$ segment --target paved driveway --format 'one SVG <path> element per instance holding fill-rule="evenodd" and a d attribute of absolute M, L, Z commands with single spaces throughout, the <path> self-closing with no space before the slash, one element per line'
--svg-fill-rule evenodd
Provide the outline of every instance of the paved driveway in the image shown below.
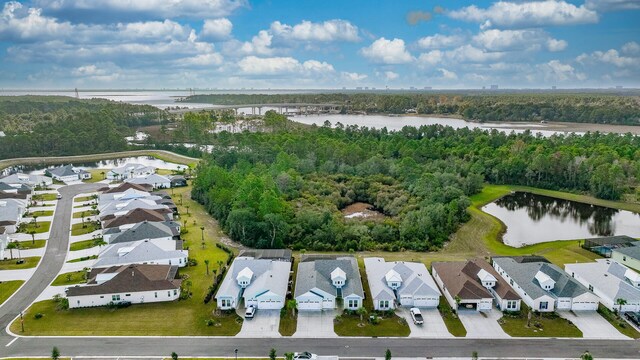
<path fill-rule="evenodd" d="M 293 336 L 293 337 L 312 338 L 332 338 L 337 337 L 334 331 L 334 319 L 338 312 L 334 310 L 325 310 L 323 311 L 301 311 L 298 313 L 297 328 Z"/>
<path fill-rule="evenodd" d="M 583 333 L 583 338 L 602 339 L 629 339 L 628 337 L 622 334 L 612 325 L 595 311 L 575 312 L 562 311 L 557 313 L 562 317 L 574 323 Z"/>
<path fill-rule="evenodd" d="M 502 313 L 498 310 L 494 308 L 492 311 L 483 313 L 475 311 L 459 311 L 458 315 L 460 319 L 467 331 L 467 338 L 510 338 L 503 330 L 498 321 L 502 317 Z"/>
<path fill-rule="evenodd" d="M 444 322 L 437 309 L 420 309 L 424 320 L 424 325 L 418 325 L 414 324 L 408 308 L 398 308 L 397 313 L 400 316 L 406 319 L 411 331 L 409 338 L 450 338 L 454 336 L 449 333 Z"/>
<path fill-rule="evenodd" d="M 239 337 L 252 338 L 263 338 L 282 337 L 279 333 L 280 310 L 258 310 L 253 319 L 245 319 L 242 326 L 241 330 L 237 336 Z"/>

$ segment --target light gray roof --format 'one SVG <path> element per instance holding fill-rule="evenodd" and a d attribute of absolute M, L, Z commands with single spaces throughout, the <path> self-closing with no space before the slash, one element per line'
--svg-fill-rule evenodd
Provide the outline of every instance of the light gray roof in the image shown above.
<path fill-rule="evenodd" d="M 156 262 L 164 260 L 179 258 L 183 258 L 187 256 L 186 251 L 181 251 L 177 250 L 171 251 L 165 251 L 151 242 L 147 241 L 138 241 L 140 242 L 118 244 L 111 246 L 100 254 L 93 267 L 107 267 L 117 265 L 123 265 L 143 263 Z M 126 250 L 132 248 L 125 254 L 121 255 L 119 252 Z"/>
<path fill-rule="evenodd" d="M 387 262 L 382 258 L 364 258 L 365 267 L 372 296 L 375 299 L 387 300 L 395 299 L 394 291 L 387 284 L 385 276 L 391 269 L 395 271 L 402 277 L 402 285 L 398 288 L 397 293 L 399 297 L 405 294 L 415 296 L 415 295 L 428 296 L 440 296 L 441 293 L 430 274 L 427 270 L 425 265 L 421 263 L 400 261 L 392 262 Z"/>
<path fill-rule="evenodd" d="M 74 170 L 73 166 L 69 164 L 69 165 L 60 166 L 60 167 L 53 168 L 46 170 L 51 174 L 60 177 L 64 177 L 68 176 L 77 175 L 77 174 Z"/>
<path fill-rule="evenodd" d="M 493 261 L 499 265 L 533 300 L 545 295 L 555 298 L 573 298 L 589 292 L 585 287 L 557 266 L 546 262 L 517 262 L 513 257 L 494 257 Z M 555 281 L 554 289 L 548 291 L 543 289 L 535 278 L 536 275 L 539 271 L 545 274 Z"/>
<path fill-rule="evenodd" d="M 625 275 L 626 271 L 634 271 L 615 261 L 607 259 L 598 259 L 594 262 L 584 263 L 566 264 L 565 267 L 569 274 L 574 273 L 578 275 L 590 284 L 596 289 L 604 294 L 613 301 L 619 298 L 627 300 L 628 303 L 640 303 L 640 290 L 629 283 Z"/>
<path fill-rule="evenodd" d="M 103 218 L 109 215 L 119 214 L 123 215 L 132 210 L 140 208 L 145 209 L 153 210 L 162 209 L 168 209 L 168 206 L 155 203 L 157 197 L 148 197 L 150 198 L 136 199 L 121 202 L 115 201 L 105 205 L 104 207 L 100 209 L 100 218 Z"/>
<path fill-rule="evenodd" d="M 110 172 L 121 175 L 124 174 L 128 174 L 132 172 L 132 171 L 136 173 L 143 172 L 153 172 L 157 169 L 155 167 L 149 166 L 144 165 L 136 163 L 127 163 L 125 165 L 111 169 Z"/>
<path fill-rule="evenodd" d="M 157 223 L 162 224 L 168 227 L 172 232 L 173 236 L 176 236 L 180 234 L 180 223 L 173 221 L 163 221 L 161 222 L 154 222 Z M 136 225 L 140 224 L 142 223 L 138 223 L 133 226 L 122 229 L 118 227 L 108 228 L 103 231 L 104 236 L 105 235 L 122 233 L 128 229 L 132 228 Z"/>
<path fill-rule="evenodd" d="M 162 223 L 154 222 L 143 222 L 135 225 L 131 228 L 124 231 L 118 235 L 113 236 L 110 241 L 111 244 L 136 241 L 150 239 L 155 239 L 167 237 L 173 237 L 173 232 L 170 227 Z"/>
<path fill-rule="evenodd" d="M 24 212 L 26 204 L 23 200 L 13 199 L 0 199 L 0 221 L 17 221 L 21 218 L 21 214 Z"/>
<path fill-rule="evenodd" d="M 324 259 L 298 263 L 298 267 L 295 291 L 294 297 L 298 297 L 315 288 L 322 290 L 334 296 L 337 296 L 337 288 L 332 284 L 331 274 L 335 269 L 339 268 L 346 273 L 346 281 L 342 288 L 342 296 L 346 296 L 354 294 L 364 298 L 364 294 L 357 262 L 355 258 L 351 257 L 340 257 L 334 260 L 328 259 Z"/>
<path fill-rule="evenodd" d="M 271 291 L 285 298 L 288 286 L 289 273 L 291 268 L 291 263 L 287 261 L 283 261 L 263 259 L 256 259 L 249 257 L 239 257 L 235 258 L 224 279 L 216 295 L 216 299 L 222 296 L 237 298 L 241 290 L 236 278 L 239 272 L 248 267 L 253 273 L 253 277 L 248 287 L 244 290 L 244 294 L 250 297 L 253 295 L 266 291 Z"/>
<path fill-rule="evenodd" d="M 632 246 L 622 247 L 611 250 L 614 252 L 616 252 L 629 257 L 640 260 L 640 241 L 636 241 L 631 243 Z"/>
<path fill-rule="evenodd" d="M 128 182 L 136 184 L 148 184 L 152 185 L 162 183 L 170 183 L 170 179 L 164 176 L 156 174 L 152 174 L 141 177 L 137 177 L 129 179 L 126 179 L 125 182 Z"/>
<path fill-rule="evenodd" d="M 24 184 L 32 186 L 39 185 L 43 183 L 51 183 L 51 179 L 47 177 L 39 175 L 28 174 L 20 173 L 15 173 L 2 178 L 0 178 L 0 182 L 11 184 Z"/>

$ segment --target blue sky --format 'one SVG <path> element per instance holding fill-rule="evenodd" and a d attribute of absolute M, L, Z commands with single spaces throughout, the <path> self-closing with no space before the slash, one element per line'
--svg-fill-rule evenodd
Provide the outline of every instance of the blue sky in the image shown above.
<path fill-rule="evenodd" d="M 327 0 L 256 1 L 246 0 L 32 0 L 4 2 L 0 19 L 0 88 L 185 88 L 334 88 L 364 86 L 398 88 L 402 87 L 473 88 L 497 84 L 504 88 L 595 87 L 623 86 L 640 87 L 640 0 L 511 0 L 507 1 Z"/>

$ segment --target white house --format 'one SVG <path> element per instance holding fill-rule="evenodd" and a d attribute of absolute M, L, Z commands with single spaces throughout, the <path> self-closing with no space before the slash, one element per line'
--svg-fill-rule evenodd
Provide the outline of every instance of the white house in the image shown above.
<path fill-rule="evenodd" d="M 79 180 L 84 180 L 91 179 L 91 173 L 79 168 L 75 167 L 72 165 L 66 165 L 62 166 L 45 170 L 45 175 L 49 176 L 56 180 L 66 183 L 75 182 Z"/>
<path fill-rule="evenodd" d="M 299 310 L 320 310 L 337 308 L 336 298 L 343 298 L 344 309 L 355 310 L 363 306 L 364 293 L 357 262 L 354 257 L 339 257 L 335 259 L 328 259 L 304 260 L 299 263 L 298 267 L 295 292 L 294 296 Z"/>
<path fill-rule="evenodd" d="M 0 228 L 0 260 L 2 260 L 6 258 L 4 257 L 8 257 L 6 253 L 5 255 L 5 250 L 10 240 L 7 234 L 5 234 L 3 229 L 2 231 Z"/>
<path fill-rule="evenodd" d="M 107 268 L 95 268 L 90 271 L 88 284 L 72 286 L 66 289 L 66 294 L 70 308 L 105 306 L 111 303 L 129 302 L 133 304 L 137 304 L 172 301 L 179 299 L 182 281 L 178 277 L 178 266 L 162 265 L 147 265 L 138 264 L 134 265 L 115 266 Z"/>
<path fill-rule="evenodd" d="M 165 250 L 147 239 L 141 241 L 114 244 L 106 248 L 101 252 L 93 265 L 94 268 L 126 265 L 133 264 L 146 264 L 175 265 L 182 267 L 187 266 L 188 250 Z"/>
<path fill-rule="evenodd" d="M 237 257 L 230 267 L 215 297 L 219 309 L 225 310 L 238 308 L 243 306 L 247 307 L 252 305 L 259 309 L 280 309 L 284 307 L 287 293 L 289 275 L 291 268 L 291 262 L 271 259 L 256 259 L 252 257 Z"/>
<path fill-rule="evenodd" d="M 130 211 L 136 209 L 158 210 L 169 209 L 168 205 L 158 204 L 156 201 L 162 200 L 158 195 L 146 198 L 111 202 L 99 209 L 100 213 L 99 218 L 102 220 L 112 216 L 116 217 L 124 215 Z"/>
<path fill-rule="evenodd" d="M 432 262 L 432 274 L 448 302 L 453 309 L 469 309 L 479 311 L 492 311 L 494 303 L 502 311 L 516 311 L 520 310 L 521 299 L 485 260 L 474 259 L 464 262 Z"/>
<path fill-rule="evenodd" d="M 26 201 L 21 199 L 12 199 L 9 198 L 5 199 L 0 199 L 0 227 L 4 228 L 4 234 L 12 234 L 16 232 L 18 225 L 22 219 L 24 213 L 26 209 Z"/>
<path fill-rule="evenodd" d="M 124 243 L 128 243 L 143 240 L 150 240 L 159 246 L 166 250 L 175 250 L 175 240 L 180 232 L 179 224 L 174 222 L 150 222 L 144 221 L 122 230 L 119 228 L 106 229 L 103 233 L 103 240 L 109 244 Z M 161 245 L 168 242 L 168 247 Z"/>
<path fill-rule="evenodd" d="M 99 207 L 103 207 L 108 204 L 114 201 L 124 201 L 149 197 L 152 195 L 148 192 L 131 188 L 118 193 L 103 193 L 99 195 L 98 202 Z"/>
<path fill-rule="evenodd" d="M 48 186 L 53 184 L 52 178 L 45 176 L 20 173 L 15 173 L 10 175 L 0 178 L 0 182 L 8 184 L 13 187 L 20 188 L 23 184 L 31 187 L 40 186 Z"/>
<path fill-rule="evenodd" d="M 145 176 L 156 173 L 156 169 L 155 167 L 134 163 L 128 163 L 122 166 L 114 168 L 107 172 L 106 177 L 109 180 L 124 180 L 137 177 Z"/>
<path fill-rule="evenodd" d="M 617 262 L 626 266 L 634 269 L 640 271 L 640 241 L 630 243 L 631 246 L 614 248 L 611 253 L 611 259 Z"/>
<path fill-rule="evenodd" d="M 364 259 L 365 267 L 375 310 L 387 310 L 394 309 L 398 306 L 434 308 L 438 305 L 441 293 L 433 279 L 427 270 L 424 264 L 420 263 L 399 261 L 393 262 L 387 262 L 382 258 L 373 257 Z"/>
<path fill-rule="evenodd" d="M 598 259 L 594 262 L 585 263 L 565 264 L 565 271 L 599 297 L 602 304 L 611 310 L 618 310 L 622 312 L 640 312 L 640 274 L 629 268 L 611 259 Z M 620 299 L 625 301 L 623 305 L 617 304 Z"/>
<path fill-rule="evenodd" d="M 156 174 L 152 174 L 141 177 L 130 178 L 124 181 L 128 183 L 139 184 L 147 184 L 151 186 L 156 189 L 163 189 L 171 187 L 171 181 L 168 177 Z"/>
<path fill-rule="evenodd" d="M 591 311 L 597 310 L 599 299 L 585 287 L 558 267 L 548 262 L 545 258 L 536 256 L 525 256 L 521 257 L 493 257 L 493 266 L 500 276 L 504 278 L 528 306 L 535 311 L 546 312 L 552 312 L 556 310 Z"/>

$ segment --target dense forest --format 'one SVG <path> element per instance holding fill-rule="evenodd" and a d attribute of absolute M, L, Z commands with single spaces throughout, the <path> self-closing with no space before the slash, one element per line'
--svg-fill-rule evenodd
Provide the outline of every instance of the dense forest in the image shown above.
<path fill-rule="evenodd" d="M 529 134 L 507 134 L 496 131 L 458 129 L 441 126 L 407 127 L 398 132 L 355 127 L 312 127 L 305 129 L 284 129 L 284 117 L 280 126 L 268 133 L 213 134 L 215 150 L 199 167 L 192 194 L 214 216 L 233 239 L 251 247 L 290 246 L 297 249 L 329 250 L 402 249 L 426 250 L 439 248 L 468 216 L 465 210 L 470 205 L 469 196 L 479 192 L 484 181 L 499 184 L 516 184 L 586 193 L 606 199 L 617 199 L 626 194 L 637 197 L 636 189 L 640 175 L 640 137 L 596 134 L 541 137 Z M 339 210 L 356 202 L 366 202 L 384 214 L 384 219 L 366 220 L 346 219 Z M 278 118 L 273 112 L 268 117 Z"/>
<path fill-rule="evenodd" d="M 79 100 L 68 97 L 47 96 L 43 97 L 27 96 L 0 97 L 0 130 L 7 135 L 0 138 L 0 159 L 18 157 L 73 155 L 126 150 L 127 144 L 124 137 L 134 132 L 133 127 L 159 123 L 166 120 L 166 113 L 151 106 L 134 105 L 101 99 Z"/>
<path fill-rule="evenodd" d="M 258 94 L 193 95 L 182 101 L 226 105 L 293 103 L 330 103 L 341 105 L 344 112 L 354 111 L 372 113 L 388 113 L 401 114 L 412 111 L 422 114 L 458 116 L 466 119 L 490 122 L 503 121 L 549 121 L 591 123 L 640 125 L 640 98 L 636 96 L 624 96 L 608 94 L 581 93 L 577 94 L 565 93 L 525 93 L 515 94 L 504 93 L 494 94 L 416 93 L 394 94 L 366 93 L 342 94 L 338 93 L 318 94 L 299 93 L 270 95 Z"/>

